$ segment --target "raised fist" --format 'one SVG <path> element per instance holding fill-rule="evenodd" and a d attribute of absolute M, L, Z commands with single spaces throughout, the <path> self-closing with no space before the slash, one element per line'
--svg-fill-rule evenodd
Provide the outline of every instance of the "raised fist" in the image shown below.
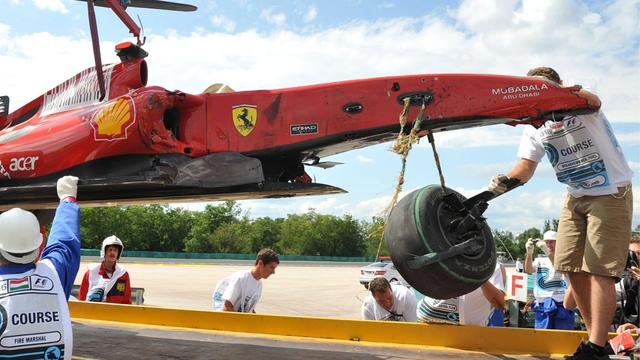
<path fill-rule="evenodd" d="M 77 189 L 78 177 L 72 176 L 65 176 L 57 180 L 57 193 L 60 200 L 64 200 L 66 198 L 71 197 L 75 198 L 77 195 Z"/>

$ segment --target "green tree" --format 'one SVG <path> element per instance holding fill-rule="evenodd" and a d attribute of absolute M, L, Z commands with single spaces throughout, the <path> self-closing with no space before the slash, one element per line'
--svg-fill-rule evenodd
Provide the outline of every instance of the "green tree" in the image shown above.
<path fill-rule="evenodd" d="M 207 252 L 222 253 L 243 253 L 245 246 L 244 241 L 246 232 L 249 225 L 248 221 L 242 221 L 238 222 L 229 222 L 221 225 L 209 236 L 209 243 L 211 247 Z"/>
<path fill-rule="evenodd" d="M 211 248 L 211 236 L 217 228 L 224 224 L 238 222 L 242 211 L 239 205 L 234 201 L 227 201 L 219 205 L 207 205 L 204 211 L 195 214 L 192 227 L 187 237 L 185 244 L 185 250 L 189 252 L 205 252 Z"/>
<path fill-rule="evenodd" d="M 545 232 L 550 230 L 557 231 L 559 223 L 559 219 L 550 219 L 552 220 L 546 219 L 548 220 L 545 220 L 542 232 L 544 233 Z"/>
<path fill-rule="evenodd" d="M 383 235 L 385 222 L 383 218 L 375 216 L 369 221 L 362 221 L 360 224 L 365 235 L 365 248 L 364 255 L 373 257 L 377 256 L 388 256 L 388 250 L 386 242 Z M 379 248 L 379 254 L 377 253 Z"/>
<path fill-rule="evenodd" d="M 193 218 L 193 213 L 180 209 L 172 209 L 167 206 L 155 205 L 147 206 L 131 206 L 81 209 L 81 235 L 83 248 L 100 248 L 102 240 L 107 236 L 115 235 L 122 239 L 127 250 L 170 251 L 178 252 L 184 250 L 184 240 L 189 232 Z"/>
<path fill-rule="evenodd" d="M 285 219 L 280 218 L 274 219 L 264 217 L 253 220 L 248 228 L 244 238 L 244 253 L 256 253 L 263 248 L 271 248 L 277 252 L 281 252 L 278 242 L 280 240 L 281 232 L 281 226 Z"/>
<path fill-rule="evenodd" d="M 493 230 L 493 236 L 497 251 L 501 251 L 506 253 L 508 258 L 517 258 L 519 254 L 518 251 L 517 244 L 514 239 L 514 235 L 509 231 Z"/>
<path fill-rule="evenodd" d="M 516 237 L 516 241 L 520 250 L 521 255 L 520 257 L 524 259 L 526 252 L 526 243 L 529 238 L 537 239 L 541 239 L 543 233 L 537 228 L 532 227 L 527 229 L 521 233 Z M 541 250 L 536 247 L 534 250 L 534 258 L 538 254 L 542 254 Z M 545 221 L 545 225 L 547 224 Z"/>
<path fill-rule="evenodd" d="M 365 246 L 364 233 L 356 220 L 349 215 L 339 218 L 332 215 L 321 215 L 312 210 L 305 214 L 299 215 L 290 215 L 282 222 L 280 238 L 278 245 L 283 254 L 317 255 L 328 256 L 362 256 Z"/>

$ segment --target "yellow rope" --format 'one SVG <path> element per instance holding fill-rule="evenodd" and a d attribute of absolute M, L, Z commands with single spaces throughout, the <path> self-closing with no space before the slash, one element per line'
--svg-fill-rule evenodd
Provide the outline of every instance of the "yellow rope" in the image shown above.
<path fill-rule="evenodd" d="M 439 156 L 435 146 L 435 142 L 433 138 L 433 133 L 429 131 L 427 134 L 430 143 L 433 151 L 435 164 L 437 168 L 439 176 L 441 186 L 441 190 L 443 195 L 446 195 L 446 192 L 445 181 L 443 173 L 440 162 Z"/>
<path fill-rule="evenodd" d="M 384 229 L 390 213 L 393 208 L 396 204 L 404 182 L 406 166 L 406 161 L 413 144 L 418 143 L 420 139 L 418 135 L 425 111 L 426 103 L 423 102 L 418 115 L 411 129 L 407 135 L 404 130 L 409 112 L 410 104 L 410 98 L 404 98 L 404 106 L 399 118 L 400 127 L 400 131 L 391 150 L 401 156 L 401 169 L 395 190 L 390 202 L 384 211 L 383 217 L 384 223 L 372 230 L 369 234 L 370 238 L 377 234 L 381 234 L 376 256 L 378 260 L 383 238 Z"/>

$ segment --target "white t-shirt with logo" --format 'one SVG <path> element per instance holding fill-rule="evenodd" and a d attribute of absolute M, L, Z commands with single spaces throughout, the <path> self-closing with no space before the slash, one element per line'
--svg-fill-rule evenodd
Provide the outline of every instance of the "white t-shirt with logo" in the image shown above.
<path fill-rule="evenodd" d="M 518 157 L 538 162 L 544 157 L 545 153 L 553 167 L 558 180 L 566 185 L 569 192 L 573 197 L 606 195 L 617 193 L 617 187 L 627 185 L 631 180 L 633 174 L 615 137 L 608 121 L 602 112 L 598 111 L 590 114 L 566 117 L 561 122 L 548 121 L 541 127 L 536 129 L 532 126 L 527 126 L 524 131 L 518 151 Z"/>
<path fill-rule="evenodd" d="M 401 321 L 408 322 L 413 322 L 417 321 L 416 314 L 417 299 L 413 291 L 402 285 L 392 284 L 391 287 L 394 299 L 393 305 L 389 311 L 380 306 L 370 292 L 363 303 L 361 308 L 362 314 L 362 318 L 365 320 Z"/>
<path fill-rule="evenodd" d="M 255 307 L 261 296 L 262 288 L 262 282 L 254 278 L 250 271 L 241 271 L 235 273 L 228 277 L 221 280 L 217 285 L 213 295 L 213 304 L 214 310 L 223 310 L 225 300 L 232 303 L 236 312 L 255 312 Z"/>
<path fill-rule="evenodd" d="M 540 302 L 544 301 L 544 298 L 552 297 L 556 302 L 563 302 L 565 293 L 567 288 L 567 282 L 564 276 L 561 272 L 556 272 L 550 259 L 546 256 L 536 258 L 532 263 L 535 276 L 534 289 L 534 296 L 536 297 L 536 301 Z"/>
<path fill-rule="evenodd" d="M 433 322 L 454 324 L 487 326 L 493 308 L 482 292 L 481 288 L 478 288 L 473 291 L 465 295 L 459 297 L 443 300 L 430 298 L 425 296 L 418 305 L 417 310 L 417 317 L 419 322 Z M 499 263 L 497 263 L 493 275 L 488 281 L 504 293 L 504 285 L 501 268 Z"/>
<path fill-rule="evenodd" d="M 460 325 L 460 313 L 459 298 L 457 297 L 449 299 L 436 299 L 425 296 L 418 304 L 417 309 L 417 318 L 419 322 L 442 323 Z"/>

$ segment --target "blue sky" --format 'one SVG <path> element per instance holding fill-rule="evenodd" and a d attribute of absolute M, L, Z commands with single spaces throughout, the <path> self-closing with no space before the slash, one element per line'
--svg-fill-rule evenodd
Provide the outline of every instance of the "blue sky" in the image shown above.
<path fill-rule="evenodd" d="M 139 15 L 146 31 L 150 84 L 197 94 L 214 82 L 223 82 L 238 90 L 265 89 L 388 75 L 455 72 L 521 75 L 534 66 L 547 65 L 556 68 L 567 84 L 582 84 L 598 94 L 634 173 L 634 226 L 640 223 L 640 120 L 640 23 L 640 2 L 636 0 L 586 2 L 574 0 L 364 1 L 228 1 L 189 1 L 200 8 L 196 13 L 178 13 L 128 8 L 135 19 Z M 12 96 L 12 110 L 92 64 L 92 58 L 85 3 L 68 0 L 4 0 L 0 20 L 0 92 Z M 329 170 L 309 169 L 316 181 L 345 188 L 350 194 L 292 199 L 243 201 L 241 206 L 252 216 L 284 216 L 314 208 L 318 212 L 338 215 L 349 214 L 365 219 L 381 214 L 393 191 L 400 166 L 398 156 L 390 152 L 388 143 L 323 159 L 346 163 Z M 515 161 L 521 127 L 497 126 L 435 134 L 447 185 L 469 196 L 483 190 L 494 173 L 507 172 Z M 532 226 L 541 227 L 545 219 L 557 218 L 565 192 L 545 160 L 530 183 L 492 202 L 486 214 L 493 228 L 518 232 Z M 408 191 L 439 182 L 430 147 L 424 141 L 410 154 L 404 190 Z M 109 11 L 101 8 L 97 10 L 104 62 L 115 62 L 114 44 L 131 39 L 122 23 Z M 188 208 L 201 208 L 203 204 L 190 204 Z"/>

